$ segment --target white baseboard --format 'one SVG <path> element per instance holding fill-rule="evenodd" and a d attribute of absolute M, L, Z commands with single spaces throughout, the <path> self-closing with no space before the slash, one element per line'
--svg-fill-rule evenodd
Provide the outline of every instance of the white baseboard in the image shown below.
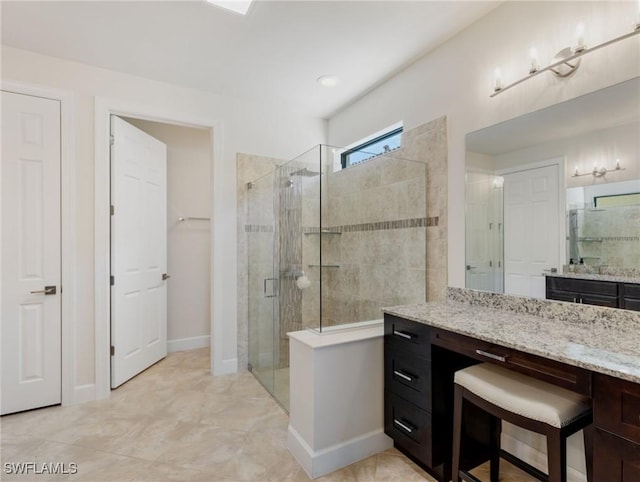
<path fill-rule="evenodd" d="M 202 348 L 210 346 L 210 335 L 205 335 L 203 336 L 191 337 L 187 338 L 168 340 L 167 345 L 167 351 L 171 353 L 171 352 L 175 352 L 195 349 Z"/>
<path fill-rule="evenodd" d="M 74 405 L 96 400 L 97 399 L 96 390 L 96 385 L 92 383 L 93 384 L 88 384 L 76 386 L 73 389 L 73 396 L 71 402 L 63 405 Z"/>
<path fill-rule="evenodd" d="M 310 478 L 314 479 L 328 474 L 365 458 L 393 447 L 393 441 L 380 429 L 342 443 L 336 444 L 327 448 L 314 452 L 295 429 L 289 424 L 287 444 L 289 450 Z"/>
<path fill-rule="evenodd" d="M 218 366 L 214 374 L 215 376 L 236 373 L 238 370 L 238 358 L 231 358 L 229 359 L 223 359 L 220 366 Z"/>

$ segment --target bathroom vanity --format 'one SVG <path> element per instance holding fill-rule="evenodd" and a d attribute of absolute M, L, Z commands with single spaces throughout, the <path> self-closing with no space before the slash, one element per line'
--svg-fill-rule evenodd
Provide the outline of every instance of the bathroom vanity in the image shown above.
<path fill-rule="evenodd" d="M 450 288 L 446 302 L 402 306 L 385 309 L 385 431 L 394 441 L 395 446 L 414 460 L 439 480 L 448 481 L 451 475 L 451 459 L 453 376 L 455 370 L 481 362 L 497 363 L 516 371 L 591 397 L 594 411 L 594 481 L 640 481 L 640 313 L 590 306 L 583 306 Z M 488 420 L 480 413 L 473 413 L 469 430 L 479 444 L 465 451 L 472 457 L 462 462 L 466 469 L 488 460 L 483 437 Z"/>

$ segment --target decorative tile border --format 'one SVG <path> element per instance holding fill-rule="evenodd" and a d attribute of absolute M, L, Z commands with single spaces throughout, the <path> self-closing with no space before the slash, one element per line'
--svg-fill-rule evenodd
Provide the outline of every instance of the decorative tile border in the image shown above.
<path fill-rule="evenodd" d="M 250 232 L 254 233 L 261 232 L 268 232 L 273 233 L 275 228 L 271 225 L 245 224 L 245 232 L 249 233 Z"/>
<path fill-rule="evenodd" d="M 355 232 L 372 231 L 426 227 L 438 226 L 439 222 L 439 217 L 434 217 L 412 218 L 409 219 L 386 221 L 345 225 L 326 227 L 321 228 L 323 233 L 336 233 Z M 316 234 L 321 232 L 320 228 L 316 227 L 303 227 L 303 232 L 307 234 L 314 233 Z"/>

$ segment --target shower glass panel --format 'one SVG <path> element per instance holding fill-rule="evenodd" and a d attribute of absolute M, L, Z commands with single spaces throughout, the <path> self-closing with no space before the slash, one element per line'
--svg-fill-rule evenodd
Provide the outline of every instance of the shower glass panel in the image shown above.
<path fill-rule="evenodd" d="M 307 329 L 323 332 L 381 320 L 381 307 L 425 301 L 427 276 L 426 257 L 426 165 L 401 158 L 398 150 L 374 157 L 354 166 L 342 169 L 340 155 L 345 149 L 320 145 L 277 168 L 269 174 L 251 183 L 248 195 L 248 220 L 245 230 L 248 250 L 249 354 L 250 369 L 282 406 L 288 410 L 289 386 L 289 332 Z"/>
<path fill-rule="evenodd" d="M 274 184 L 275 172 L 249 184 L 247 223 L 245 229 L 247 236 L 248 270 L 248 284 L 249 352 L 248 356 L 250 368 L 258 380 L 272 393 L 275 385 L 274 340 L 274 329 L 277 307 L 278 278 L 275 271 L 274 246 L 275 221 L 274 202 Z"/>

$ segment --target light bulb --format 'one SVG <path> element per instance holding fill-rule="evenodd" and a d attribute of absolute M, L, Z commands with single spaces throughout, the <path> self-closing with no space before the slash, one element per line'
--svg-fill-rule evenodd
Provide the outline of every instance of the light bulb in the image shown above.
<path fill-rule="evenodd" d="M 585 40 L 585 27 L 583 22 L 579 22 L 576 28 L 576 39 L 575 52 L 579 52 L 586 49 Z"/>
<path fill-rule="evenodd" d="M 532 74 L 538 71 L 539 67 L 538 54 L 537 50 L 535 47 L 531 47 L 529 52 L 530 62 L 530 68 L 529 73 Z"/>
<path fill-rule="evenodd" d="M 503 87 L 502 73 L 499 67 L 497 67 L 494 71 L 494 90 L 495 92 L 500 91 Z"/>
<path fill-rule="evenodd" d="M 576 164 L 574 171 L 574 176 L 578 176 L 579 175 L 578 172 L 578 167 Z"/>

